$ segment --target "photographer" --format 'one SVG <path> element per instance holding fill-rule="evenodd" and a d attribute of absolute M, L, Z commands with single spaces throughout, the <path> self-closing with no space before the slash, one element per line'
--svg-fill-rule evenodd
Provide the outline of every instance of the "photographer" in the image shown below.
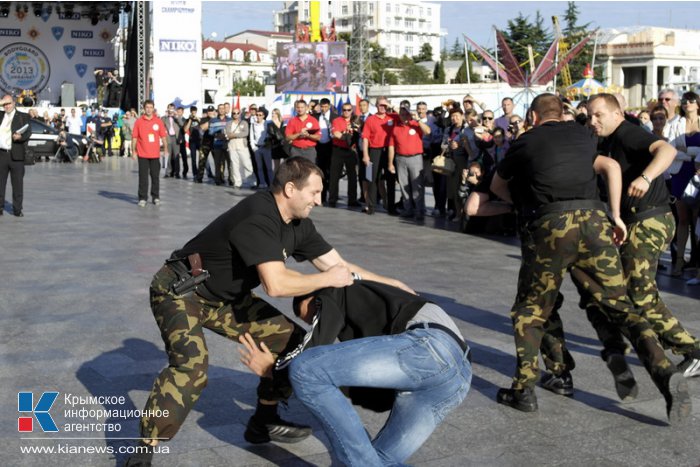
<path fill-rule="evenodd" d="M 58 149 L 54 158 L 54 161 L 59 162 L 67 162 L 71 163 L 75 161 L 79 154 L 79 149 L 75 142 L 71 139 L 67 139 L 67 135 L 65 131 L 61 131 L 57 140 Z"/>
<path fill-rule="evenodd" d="M 345 169 L 348 180 L 348 207 L 359 207 L 357 200 L 357 165 L 356 144 L 361 122 L 352 113 L 353 109 L 351 104 L 345 102 L 342 106 L 342 115 L 334 119 L 331 126 L 332 146 L 328 203 L 329 207 L 336 207 L 339 196 L 339 181 L 342 176 L 343 167 Z"/>

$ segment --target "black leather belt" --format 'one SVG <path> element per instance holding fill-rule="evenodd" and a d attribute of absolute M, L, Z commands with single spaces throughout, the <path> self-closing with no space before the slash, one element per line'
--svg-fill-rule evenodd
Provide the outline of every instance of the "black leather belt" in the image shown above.
<path fill-rule="evenodd" d="M 428 328 L 441 330 L 449 335 L 456 341 L 463 352 L 468 352 L 467 357 L 470 363 L 472 360 L 471 355 L 471 351 L 465 341 L 456 334 L 449 328 L 440 324 L 431 322 L 420 322 L 409 326 L 406 330 L 420 329 L 424 329 Z"/>
<path fill-rule="evenodd" d="M 422 156 L 424 154 L 420 153 L 417 153 L 419 154 L 409 154 L 411 155 L 398 154 L 399 157 L 406 157 L 406 158 L 418 156 Z"/>

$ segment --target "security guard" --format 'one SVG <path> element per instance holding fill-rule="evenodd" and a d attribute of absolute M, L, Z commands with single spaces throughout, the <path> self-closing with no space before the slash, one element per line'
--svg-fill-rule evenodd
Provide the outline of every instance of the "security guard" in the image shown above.
<path fill-rule="evenodd" d="M 565 272 L 573 266 L 586 276 L 583 286 L 595 297 L 611 322 L 625 330 L 653 380 L 664 396 L 670 424 L 682 422 L 691 414 L 691 402 L 686 381 L 666 356 L 649 323 L 637 313 L 628 297 L 616 244 L 624 240 L 626 232 L 619 210 L 621 179 L 619 166 L 611 158 L 597 157 L 595 136 L 587 129 L 573 122 L 560 122 L 563 110 L 562 100 L 552 94 L 541 94 L 531 104 L 534 128 L 515 141 L 494 175 L 491 190 L 504 200 L 511 200 L 508 181 L 519 204 L 518 212 L 526 223 L 527 247 L 533 260 L 522 263 L 517 296 L 511 313 L 517 356 L 517 369 L 511 388 L 499 389 L 497 397 L 498 402 L 529 413 L 538 409 L 534 388 L 538 373 L 538 352 L 543 336 L 543 327 L 557 298 Z M 609 181 L 611 206 L 612 228 L 601 202 L 597 201 L 596 173 L 604 173 Z"/>

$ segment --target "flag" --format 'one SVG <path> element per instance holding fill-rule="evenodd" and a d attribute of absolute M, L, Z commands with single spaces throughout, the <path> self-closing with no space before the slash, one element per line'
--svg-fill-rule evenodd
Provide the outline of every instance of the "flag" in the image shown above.
<path fill-rule="evenodd" d="M 234 107 L 234 109 L 240 111 L 240 94 L 238 91 L 237 96 L 236 103 Z"/>
<path fill-rule="evenodd" d="M 355 110 L 354 114 L 359 116 L 361 112 L 360 109 L 360 103 L 361 99 L 359 95 L 360 94 L 356 94 L 355 99 Z M 349 98 L 348 96 L 348 100 L 349 102 Z"/>
<path fill-rule="evenodd" d="M 341 95 L 337 103 L 336 109 L 339 115 L 343 114 L 342 113 L 343 101 L 342 95 Z"/>

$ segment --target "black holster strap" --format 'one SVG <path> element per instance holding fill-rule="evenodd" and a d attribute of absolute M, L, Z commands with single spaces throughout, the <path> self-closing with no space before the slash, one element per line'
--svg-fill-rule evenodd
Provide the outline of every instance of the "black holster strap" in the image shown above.
<path fill-rule="evenodd" d="M 628 225 L 634 223 L 642 221 L 652 217 L 665 214 L 671 211 L 670 206 L 666 205 L 660 206 L 655 206 L 640 212 L 625 213 L 622 217 L 623 222 Z"/>

